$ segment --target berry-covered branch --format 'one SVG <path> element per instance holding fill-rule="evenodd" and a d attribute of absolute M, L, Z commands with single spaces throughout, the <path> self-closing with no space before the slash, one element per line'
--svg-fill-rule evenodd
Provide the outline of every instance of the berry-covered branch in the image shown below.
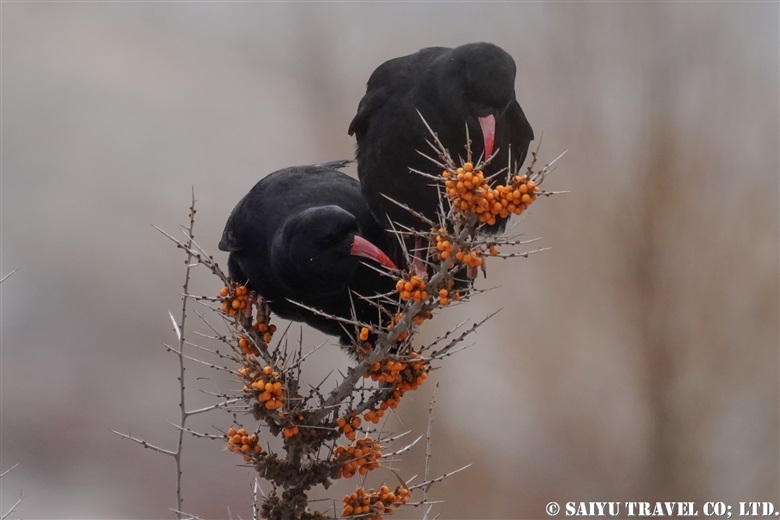
<path fill-rule="evenodd" d="M 326 386 L 331 376 L 314 386 L 304 384 L 303 372 L 307 358 L 321 346 L 304 353 L 302 336 L 295 345 L 287 330 L 278 330 L 268 303 L 250 287 L 233 282 L 206 251 L 193 240 L 194 198 L 183 240 L 162 232 L 188 255 L 180 322 L 173 320 L 179 347 L 167 347 L 180 358 L 181 420 L 177 426 L 177 449 L 167 451 L 125 434 L 119 434 L 159 452 L 174 456 L 177 462 L 177 511 L 181 511 L 180 463 L 182 434 L 186 433 L 220 441 L 271 486 L 266 494 L 256 480 L 253 489 L 253 517 L 280 519 L 320 519 L 338 515 L 378 520 L 404 506 L 424 506 L 426 519 L 430 512 L 429 487 L 466 467 L 434 477 L 430 475 L 433 399 L 429 411 L 424 480 L 414 484 L 399 477 L 398 487 L 364 488 L 367 477 L 378 470 L 386 476 L 388 465 L 422 438 L 404 446 L 395 446 L 400 437 L 385 432 L 381 424 L 388 410 L 397 409 L 405 395 L 422 386 L 437 363 L 469 345 L 458 347 L 498 311 L 470 324 L 468 319 L 423 345 L 415 341 L 419 328 L 446 307 L 464 304 L 481 291 L 473 286 L 479 269 L 485 271 L 490 257 L 505 259 L 544 251 L 500 251 L 534 242 L 502 232 L 509 216 L 524 214 L 539 197 L 553 195 L 540 187 L 556 160 L 537 170 L 537 151 L 533 151 L 531 163 L 523 172 L 513 170 L 511 164 L 489 177 L 482 172 L 498 154 L 473 160 L 470 140 L 466 146 L 466 159 L 455 161 L 431 130 L 431 145 L 436 157 L 426 156 L 441 174 L 418 173 L 439 187 L 438 221 L 433 221 L 403 203 L 392 201 L 420 219 L 422 230 L 394 224 L 390 231 L 397 240 L 404 260 L 399 268 L 367 266 L 394 280 L 394 290 L 371 296 L 352 293 L 352 316 L 339 316 L 300 302 L 290 302 L 312 314 L 338 323 L 352 340 L 349 348 L 355 362 L 330 389 Z M 214 395 L 220 402 L 195 410 L 184 408 L 184 360 L 231 373 L 238 385 L 235 390 Z M 354 492 L 344 498 L 341 511 L 321 512 L 309 508 L 308 491 L 315 486 L 329 487 L 335 480 L 358 477 L 361 482 Z M 217 434 L 200 434 L 185 427 L 187 417 L 216 409 L 229 410 L 233 421 Z M 217 297 L 189 294 L 190 270 L 201 264 L 224 284 Z M 211 332 L 198 334 L 201 340 L 219 345 L 213 349 L 185 339 L 184 328 L 188 299 L 206 309 L 198 315 Z M 376 321 L 359 319 L 353 303 L 360 301 L 376 309 Z M 185 345 L 219 361 L 207 361 L 183 353 Z M 266 439 L 278 437 L 282 448 L 272 448 Z M 411 501 L 413 491 L 423 489 L 419 502 Z"/>

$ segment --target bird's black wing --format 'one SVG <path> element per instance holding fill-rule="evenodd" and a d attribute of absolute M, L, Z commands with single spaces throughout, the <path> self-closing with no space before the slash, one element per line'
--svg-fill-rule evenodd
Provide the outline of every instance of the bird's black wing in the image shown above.
<path fill-rule="evenodd" d="M 224 229 L 222 237 L 218 245 L 219 250 L 229 252 L 239 251 L 243 249 L 240 238 L 239 230 L 243 216 L 246 210 L 244 209 L 247 197 L 243 197 L 234 208 L 229 217 Z"/>
<path fill-rule="evenodd" d="M 368 81 L 366 93 L 359 103 L 358 110 L 348 129 L 348 135 L 356 134 L 361 135 L 365 132 L 373 114 L 378 110 L 393 96 L 403 96 L 415 86 L 420 76 L 434 59 L 452 49 L 441 47 L 429 47 L 411 55 L 395 58 L 387 61 L 375 69 Z"/>
<path fill-rule="evenodd" d="M 513 163 L 517 163 L 517 167 L 521 167 L 526 157 L 530 142 L 534 140 L 534 132 L 523 111 L 517 100 L 511 102 L 503 118 L 507 122 L 510 133 L 510 137 L 509 144 L 511 144 Z"/>

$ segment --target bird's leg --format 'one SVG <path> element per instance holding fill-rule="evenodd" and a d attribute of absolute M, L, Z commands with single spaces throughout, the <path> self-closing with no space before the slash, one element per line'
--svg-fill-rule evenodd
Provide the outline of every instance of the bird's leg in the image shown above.
<path fill-rule="evenodd" d="M 249 318 L 252 314 L 252 308 L 254 302 L 257 297 L 257 292 L 251 289 L 248 293 L 245 307 L 243 310 L 245 317 Z"/>
<path fill-rule="evenodd" d="M 254 295 L 256 299 L 257 314 L 256 317 L 258 323 L 266 323 L 270 317 L 270 309 L 266 301 L 262 295 L 254 291 Z"/>
<path fill-rule="evenodd" d="M 422 239 L 420 236 L 416 236 L 415 239 L 414 252 L 412 264 L 411 269 L 413 274 L 421 277 L 425 280 L 427 280 L 428 276 L 427 272 L 423 263 L 420 256 L 422 252 Z"/>
<path fill-rule="evenodd" d="M 484 276 L 486 277 L 486 257 L 482 255 L 482 261 L 481 266 L 468 267 L 467 274 L 470 279 L 475 279 L 478 275 L 480 267 L 482 271 Z M 474 252 L 483 252 L 486 248 L 481 245 L 474 248 Z"/>

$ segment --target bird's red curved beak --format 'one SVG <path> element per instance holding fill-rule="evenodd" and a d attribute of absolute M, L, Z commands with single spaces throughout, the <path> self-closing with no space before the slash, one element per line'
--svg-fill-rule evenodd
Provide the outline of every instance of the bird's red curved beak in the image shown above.
<path fill-rule="evenodd" d="M 354 256 L 359 256 L 373 260 L 391 269 L 398 269 L 392 261 L 382 250 L 367 240 L 356 234 L 354 237 L 353 245 L 349 253 Z"/>
<path fill-rule="evenodd" d="M 493 150 L 495 133 L 495 118 L 492 114 L 490 115 L 478 118 L 482 131 L 484 141 L 485 159 L 489 158 L 492 154 Z"/>

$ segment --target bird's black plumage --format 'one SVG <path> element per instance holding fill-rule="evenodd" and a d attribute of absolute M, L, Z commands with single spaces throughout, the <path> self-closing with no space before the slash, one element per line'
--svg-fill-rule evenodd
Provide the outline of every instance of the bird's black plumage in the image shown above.
<path fill-rule="evenodd" d="M 524 161 L 533 132 L 516 98 L 514 86 L 516 67 L 513 58 L 500 48 L 490 43 L 473 43 L 452 49 L 440 47 L 425 48 L 414 54 L 389 60 L 375 70 L 368 81 L 366 93 L 348 130 L 350 135 L 355 134 L 357 139 L 358 172 L 364 194 L 375 217 L 386 226 L 388 219 L 420 229 L 421 221 L 383 196 L 404 203 L 435 221 L 439 202 L 437 191 L 427 179 L 409 171 L 409 167 L 434 174 L 440 173 L 432 163 L 418 154 L 418 150 L 429 155 L 436 155 L 424 141 L 432 138 L 418 114 L 418 110 L 453 156 L 465 156 L 466 130 L 468 124 L 475 159 L 486 150 L 482 131 L 492 115 L 494 127 L 493 151 L 500 148 L 500 153 L 485 172 L 486 176 L 506 166 L 510 147 L 512 160 L 519 167 Z"/>
<path fill-rule="evenodd" d="M 260 180 L 236 206 L 229 217 L 218 249 L 231 253 L 227 264 L 231 278 L 255 290 L 266 299 L 273 312 L 286 319 L 304 322 L 330 335 L 338 336 L 347 345 L 353 332 L 347 324 L 347 333 L 339 322 L 319 316 L 294 304 L 289 299 L 343 318 L 351 318 L 350 290 L 365 296 L 391 291 L 394 282 L 361 262 L 373 263 L 378 267 L 376 250 L 367 252 L 365 240 L 385 251 L 393 237 L 383 231 L 372 216 L 362 195 L 359 182 L 336 170 L 345 163 L 329 163 L 321 165 L 291 167 L 275 172 Z M 357 298 L 352 298 L 359 320 L 373 323 L 379 322 L 377 309 Z M 360 258 L 374 254 L 374 259 Z M 386 266 L 393 264 L 387 259 Z"/>

